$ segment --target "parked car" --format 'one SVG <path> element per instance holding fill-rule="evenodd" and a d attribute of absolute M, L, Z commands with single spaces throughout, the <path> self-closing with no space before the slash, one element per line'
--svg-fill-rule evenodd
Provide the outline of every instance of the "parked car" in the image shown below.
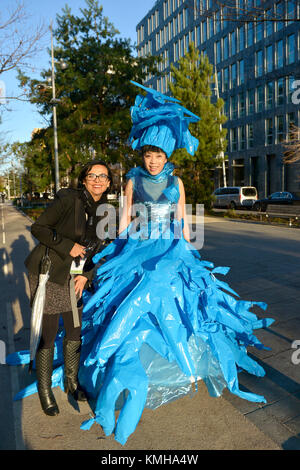
<path fill-rule="evenodd" d="M 215 190 L 213 194 L 214 198 L 213 205 L 215 207 L 227 207 L 233 209 L 244 207 L 252 208 L 258 197 L 256 188 L 251 186 L 244 186 L 242 187 L 237 186 L 233 187 L 222 187 Z"/>
<path fill-rule="evenodd" d="M 273 193 L 269 196 L 267 198 L 259 199 L 254 203 L 253 209 L 257 211 L 261 211 L 264 212 L 266 211 L 269 204 L 281 204 L 283 205 L 300 204 L 300 198 L 296 195 L 294 193 L 288 192 L 276 192 L 274 193 Z"/>

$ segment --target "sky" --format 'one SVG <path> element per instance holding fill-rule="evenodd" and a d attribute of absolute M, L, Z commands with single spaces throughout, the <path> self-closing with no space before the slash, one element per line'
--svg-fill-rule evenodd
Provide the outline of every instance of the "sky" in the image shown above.
<path fill-rule="evenodd" d="M 1 117 L 3 122 L 0 125 L 0 140 L 6 142 L 11 143 L 16 141 L 23 142 L 30 140 L 32 129 L 39 127 L 43 127 L 45 123 L 37 111 L 36 107 L 28 103 L 16 100 L 9 100 L 8 107 L 11 111 L 5 111 Z M 155 4 L 155 0 L 99 0 L 99 4 L 103 6 L 103 13 L 120 33 L 120 37 L 131 39 L 132 43 L 137 43 L 136 26 L 139 22 Z M 55 28 L 56 15 L 61 13 L 66 4 L 70 5 L 72 14 L 80 14 L 80 8 L 84 8 L 86 4 L 85 0 L 21 0 L 29 17 L 27 26 L 34 29 L 39 24 L 50 25 L 51 18 L 53 21 L 53 27 Z M 51 44 L 50 29 L 48 35 L 43 39 L 41 52 L 30 61 L 30 69 L 25 71 L 32 78 L 38 78 L 41 70 L 44 68 L 48 69 L 49 60 L 50 60 L 48 49 Z M 21 93 L 16 78 L 16 71 L 10 71 L 1 75 L 0 79 L 5 85 L 6 96 L 16 96 Z M 0 0 L 1 11 L 5 11 L 5 17 L 8 11 L 12 11 L 13 7 L 20 2 L 17 0 Z M 1 12 L 0 14 L 0 25 L 1 23 Z"/>

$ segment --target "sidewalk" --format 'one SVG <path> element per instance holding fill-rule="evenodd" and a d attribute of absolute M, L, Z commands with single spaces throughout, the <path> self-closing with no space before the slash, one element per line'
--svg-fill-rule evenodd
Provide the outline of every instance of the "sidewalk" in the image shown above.
<path fill-rule="evenodd" d="M 12 402 L 12 396 L 20 389 L 35 379 L 27 375 L 26 367 L 11 367 L 0 364 L 0 378 L 1 396 L 5 398 L 0 405 L 0 410 L 2 418 L 0 426 L 0 448 L 5 449 L 25 449 L 106 450 L 173 450 L 278 450 L 283 447 L 250 418 L 250 410 L 262 411 L 264 407 L 241 400 L 226 393 L 221 398 L 211 398 L 202 383 L 199 384 L 199 392 L 192 397 L 188 396 L 155 410 L 145 409 L 135 432 L 123 447 L 114 440 L 113 436 L 106 437 L 99 425 L 94 424 L 90 431 L 79 430 L 81 422 L 89 418 L 90 409 L 88 404 L 80 404 L 80 411 L 67 402 L 65 394 L 58 388 L 54 390 L 61 413 L 56 417 L 50 418 L 42 413 L 37 395 L 32 395 L 19 402 Z M 5 235 L 4 244 L 2 235 L 0 249 L 4 267 L 0 274 L 1 284 L 0 302 L 2 307 L 0 317 L 0 339 L 7 344 L 7 353 L 28 349 L 29 339 L 30 312 L 28 300 L 28 285 L 24 272 L 24 259 L 35 244 L 30 232 L 30 220 L 11 205 L 5 204 L 0 208 L 3 212 Z M 205 258 L 212 260 L 210 250 L 213 237 L 210 233 L 210 245 L 204 246 Z M 259 379 L 254 378 L 255 384 L 250 386 L 256 393 L 261 393 Z M 214 228 L 220 224 L 210 224 L 208 231 Z M 215 263 L 224 266 L 222 257 Z M 279 373 L 273 363 L 274 374 Z M 282 336 L 283 332 L 279 327 L 278 334 Z M 272 425 L 271 419 L 266 425 Z M 263 419 L 268 419 L 268 413 Z"/>

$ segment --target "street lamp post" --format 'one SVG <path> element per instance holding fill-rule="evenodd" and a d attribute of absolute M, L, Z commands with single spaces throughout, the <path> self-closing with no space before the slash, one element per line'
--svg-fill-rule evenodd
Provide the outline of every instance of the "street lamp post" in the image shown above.
<path fill-rule="evenodd" d="M 52 69 L 52 94 L 53 116 L 53 122 L 54 144 L 54 151 L 55 173 L 55 193 L 60 189 L 59 178 L 59 171 L 58 148 L 57 125 L 57 119 L 56 108 L 57 102 L 56 98 L 55 81 L 54 59 L 53 38 L 53 25 L 51 20 L 50 28 L 51 32 L 51 47 Z"/>

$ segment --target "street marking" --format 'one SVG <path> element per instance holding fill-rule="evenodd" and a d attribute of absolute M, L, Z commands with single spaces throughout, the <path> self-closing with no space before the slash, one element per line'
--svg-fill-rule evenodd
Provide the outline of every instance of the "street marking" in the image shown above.
<path fill-rule="evenodd" d="M 4 219 L 4 215 L 3 204 L 1 206 L 1 212 L 2 216 L 1 214 L 2 224 L 2 241 L 4 245 L 6 243 L 5 230 Z"/>
<path fill-rule="evenodd" d="M 3 267 L 4 275 L 7 276 L 8 274 L 8 269 L 7 256 L 5 251 L 3 251 Z"/>

